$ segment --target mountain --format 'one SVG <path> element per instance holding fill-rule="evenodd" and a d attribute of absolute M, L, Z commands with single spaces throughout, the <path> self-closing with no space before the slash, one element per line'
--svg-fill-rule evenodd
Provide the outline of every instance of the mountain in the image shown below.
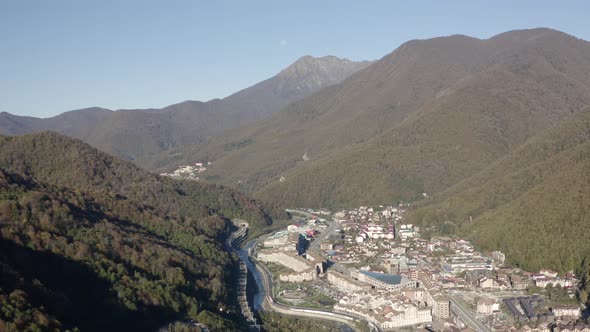
<path fill-rule="evenodd" d="M 158 153 L 177 147 L 202 142 L 209 136 L 272 114 L 292 102 L 307 96 L 325 87 L 341 82 L 353 73 L 369 65 L 371 62 L 355 62 L 331 56 L 316 58 L 309 56 L 304 56 L 275 76 L 223 99 L 215 99 L 208 102 L 187 101 L 169 106 L 162 109 L 109 111 L 104 109 L 94 108 L 68 112 L 48 119 L 15 116 L 7 113 L 0 113 L 0 134 L 17 135 L 48 130 L 59 132 L 82 140 L 102 150 L 149 167 Z"/>
<path fill-rule="evenodd" d="M 587 235 L 590 230 L 590 107 L 587 106 L 569 118 L 529 141 L 475 175 L 455 185 L 424 203 L 422 207 L 413 211 L 409 217 L 412 222 L 424 224 L 440 224 L 450 221 L 463 234 L 476 240 L 485 250 L 504 250 L 509 260 L 532 271 L 548 266 L 563 272 L 578 268 L 583 260 L 590 258 L 590 240 Z"/>
<path fill-rule="evenodd" d="M 430 195 L 440 192 L 477 173 L 533 138 L 590 104 L 590 43 L 551 29 L 514 30 L 483 40 L 460 35 L 407 42 L 390 54 L 338 84 L 291 104 L 269 118 L 227 132 L 203 144 L 170 153 L 169 164 L 202 160 L 213 161 L 204 174 L 205 179 L 240 188 L 264 200 L 272 200 L 286 206 L 341 207 L 362 204 L 378 204 L 401 200 L 414 200 L 426 193 Z"/>
<path fill-rule="evenodd" d="M 263 209 L 259 203 L 239 193 L 220 186 L 178 181 L 153 175 L 128 162 L 107 155 L 78 140 L 52 133 L 41 133 L 12 137 L 0 137 L 0 303 L 4 309 L 0 314 L 0 331 L 75 329 L 94 331 L 154 330 L 174 320 L 189 318 L 204 323 L 213 329 L 241 330 L 239 310 L 229 287 L 234 281 L 235 260 L 225 252 L 222 244 L 232 228 L 231 218 L 240 218 L 248 221 L 254 230 L 267 227 L 280 212 L 274 214 Z M 225 314 L 219 314 L 219 308 L 227 309 Z"/>
<path fill-rule="evenodd" d="M 81 135 L 86 129 L 108 117 L 113 112 L 103 108 L 94 107 L 74 111 L 66 112 L 54 117 L 46 119 L 19 116 L 4 112 L 0 112 L 0 134 L 7 135 L 20 135 L 28 133 L 44 131 L 50 129 L 54 131 L 65 133 L 72 135 Z"/>

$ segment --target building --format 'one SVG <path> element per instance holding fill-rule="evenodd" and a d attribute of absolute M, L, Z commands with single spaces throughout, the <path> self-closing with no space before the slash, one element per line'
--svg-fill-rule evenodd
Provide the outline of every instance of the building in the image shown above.
<path fill-rule="evenodd" d="M 398 236 L 403 240 L 410 238 L 416 237 L 419 235 L 418 234 L 415 230 L 412 224 L 402 224 L 397 231 Z"/>
<path fill-rule="evenodd" d="M 477 301 L 477 312 L 478 314 L 489 315 L 493 314 L 495 311 L 499 311 L 500 307 L 499 303 L 491 299 L 483 298 Z"/>
<path fill-rule="evenodd" d="M 340 299 L 339 303 L 334 306 L 335 310 L 357 316 L 361 316 L 381 329 L 387 331 L 402 327 L 432 322 L 432 314 L 430 308 L 420 307 L 406 299 L 397 298 L 394 296 L 387 298 L 380 294 L 376 295 L 369 293 L 354 293 Z"/>
<path fill-rule="evenodd" d="M 384 289 L 389 290 L 397 290 L 407 288 L 417 288 L 417 283 L 403 276 L 387 274 L 361 270 L 356 271 L 352 271 L 351 276 L 355 279 L 361 282 L 367 283 L 371 285 L 376 288 Z"/>
<path fill-rule="evenodd" d="M 395 274 L 400 275 L 409 272 L 411 268 L 415 269 L 417 265 L 417 261 L 413 259 L 409 259 L 405 256 L 393 257 L 383 262 L 383 266 L 389 274 Z"/>
<path fill-rule="evenodd" d="M 366 284 L 358 281 L 354 279 L 335 270 L 330 270 L 327 274 L 327 278 L 328 282 L 337 288 L 341 291 L 346 292 L 363 291 L 367 291 L 371 289 L 371 285 Z"/>
<path fill-rule="evenodd" d="M 555 332 L 590 332 L 590 325 L 588 324 L 575 324 L 571 323 L 566 325 L 559 324 L 553 327 L 552 331 Z"/>
<path fill-rule="evenodd" d="M 393 255 L 403 255 L 405 254 L 407 249 L 404 247 L 393 247 L 395 248 L 391 248 L 389 252 Z"/>
<path fill-rule="evenodd" d="M 284 273 L 278 276 L 280 281 L 289 282 L 299 282 L 308 281 L 316 279 L 318 275 L 324 273 L 323 261 L 311 255 L 307 255 L 309 259 L 304 259 L 303 257 L 290 253 L 285 252 L 279 249 L 273 249 L 271 250 L 266 250 L 258 252 L 257 257 L 260 261 L 277 263 L 287 267 L 293 270 L 293 273 Z"/>
<path fill-rule="evenodd" d="M 541 288 L 545 288 L 549 285 L 553 285 L 554 286 L 556 282 L 556 280 L 552 278 L 549 278 L 544 276 L 540 278 L 536 278 L 534 281 L 536 286 Z"/>
<path fill-rule="evenodd" d="M 464 271 L 493 271 L 493 266 L 484 262 L 471 262 L 467 261 L 465 262 L 454 262 L 443 265 L 444 270 L 447 272 L 456 274 L 460 273 Z"/>
<path fill-rule="evenodd" d="M 325 242 L 320 244 L 320 249 L 323 250 L 332 250 L 334 249 L 334 245 L 333 244 L 328 242 Z"/>
<path fill-rule="evenodd" d="M 498 287 L 497 282 L 493 279 L 485 277 L 484 277 L 478 280 L 478 286 L 483 289 L 495 289 Z"/>
<path fill-rule="evenodd" d="M 388 225 L 385 227 L 381 225 L 373 224 L 372 223 L 367 225 L 363 225 L 362 228 L 363 233 L 367 235 L 368 238 L 375 239 L 388 239 L 393 240 L 395 237 L 394 225 Z"/>
<path fill-rule="evenodd" d="M 260 261 L 277 263 L 285 266 L 297 272 L 301 272 L 308 269 L 314 264 L 310 261 L 303 258 L 303 257 L 281 251 L 281 250 L 273 249 L 275 250 L 268 250 L 258 251 L 257 257 Z"/>
<path fill-rule="evenodd" d="M 383 316 L 378 319 L 380 328 L 384 330 L 393 329 L 399 327 L 408 326 L 432 322 L 432 316 L 431 311 L 427 308 L 419 308 L 412 305 L 399 304 L 396 306 L 392 306 L 390 310 L 384 310 L 385 312 Z"/>
<path fill-rule="evenodd" d="M 576 318 L 580 317 L 581 313 L 579 306 L 563 306 L 559 307 L 556 307 L 552 308 L 552 311 L 556 317 L 572 317 Z"/>
<path fill-rule="evenodd" d="M 526 290 L 531 284 L 530 280 L 524 278 L 516 275 L 512 275 L 511 277 L 510 275 L 510 282 L 513 290 Z"/>
<path fill-rule="evenodd" d="M 300 283 L 306 281 L 310 281 L 315 280 L 318 274 L 315 270 L 311 268 L 307 270 L 302 272 L 292 273 L 288 273 L 279 275 L 279 280 L 283 282 Z"/>
<path fill-rule="evenodd" d="M 499 263 L 502 264 L 504 264 L 505 260 L 505 254 L 499 251 L 493 251 L 491 255 L 492 259 L 493 259 Z"/>
<path fill-rule="evenodd" d="M 287 231 L 283 231 L 277 232 L 263 241 L 263 246 L 266 248 L 274 248 L 290 252 L 295 252 L 297 253 L 302 246 L 302 242 L 305 241 L 299 232 L 291 232 Z"/>
<path fill-rule="evenodd" d="M 554 271 L 547 269 L 544 269 L 540 270 L 539 274 L 543 275 L 549 278 L 556 278 L 558 275 L 558 273 Z"/>
<path fill-rule="evenodd" d="M 433 301 L 433 307 L 432 312 L 433 316 L 438 318 L 445 319 L 450 317 L 450 302 L 445 296 L 441 295 L 435 295 Z"/>

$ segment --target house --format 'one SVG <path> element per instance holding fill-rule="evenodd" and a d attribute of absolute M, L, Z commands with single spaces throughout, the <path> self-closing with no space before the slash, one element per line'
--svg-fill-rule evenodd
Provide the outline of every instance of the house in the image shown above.
<path fill-rule="evenodd" d="M 558 274 L 557 272 L 547 269 L 543 269 L 541 270 L 540 270 L 539 274 L 541 274 L 549 278 L 556 278 Z"/>
<path fill-rule="evenodd" d="M 510 282 L 513 290 L 526 290 L 527 288 L 531 283 L 529 280 L 524 278 L 517 275 L 514 275 L 510 276 Z"/>
<path fill-rule="evenodd" d="M 491 299 L 485 298 L 483 298 L 477 301 L 477 312 L 478 314 L 489 315 L 493 314 L 495 311 L 499 311 L 500 307 L 499 303 Z"/>
<path fill-rule="evenodd" d="M 571 317 L 576 318 L 580 317 L 581 313 L 579 306 L 561 306 L 559 307 L 554 307 L 553 306 L 552 311 L 556 317 Z"/>
<path fill-rule="evenodd" d="M 320 249 L 323 250 L 332 250 L 334 249 L 334 245 L 333 244 L 328 242 L 325 242 L 320 244 Z"/>
<path fill-rule="evenodd" d="M 504 264 L 505 260 L 505 254 L 499 251 L 493 251 L 491 255 L 492 259 L 493 259 L 499 263 L 502 264 Z"/>
<path fill-rule="evenodd" d="M 556 280 L 552 278 L 544 277 L 543 278 L 539 278 L 535 279 L 535 285 L 538 287 L 542 288 L 546 288 L 549 284 L 554 285 L 556 284 Z"/>
<path fill-rule="evenodd" d="M 483 289 L 494 289 L 498 287 L 497 282 L 493 279 L 485 277 L 479 279 L 478 284 L 479 287 Z"/>

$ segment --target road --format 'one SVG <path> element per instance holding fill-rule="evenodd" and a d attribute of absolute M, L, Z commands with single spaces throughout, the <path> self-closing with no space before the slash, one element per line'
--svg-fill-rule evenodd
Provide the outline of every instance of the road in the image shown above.
<path fill-rule="evenodd" d="M 287 209 L 285 211 L 291 214 L 298 214 L 303 215 L 308 218 L 313 218 L 317 216 L 305 211 L 299 210 Z"/>
<path fill-rule="evenodd" d="M 317 253 L 319 253 L 320 249 L 320 244 L 336 231 L 340 226 L 340 222 L 332 221 L 327 228 L 322 231 L 319 236 L 314 239 L 307 250 Z"/>
<path fill-rule="evenodd" d="M 447 293 L 447 295 L 452 305 L 451 310 L 456 314 L 457 314 L 462 321 L 477 332 L 491 332 L 491 330 L 475 317 L 474 313 L 470 309 L 466 308 L 451 294 Z"/>
<path fill-rule="evenodd" d="M 340 222 L 332 221 L 328 227 L 316 238 L 312 242 L 307 250 L 321 255 L 320 250 L 320 246 L 322 242 L 336 231 L 341 225 Z M 350 271 L 346 268 L 324 257 L 327 261 L 330 268 L 335 270 L 345 275 L 350 275 Z M 297 210 L 293 210 L 287 209 L 286 212 L 293 214 L 298 214 L 303 215 L 310 218 L 315 216 L 305 211 Z"/>
<path fill-rule="evenodd" d="M 357 318 L 349 315 L 316 309 L 292 307 L 280 304 L 275 299 L 272 293 L 273 284 L 272 275 L 268 269 L 253 258 L 249 260 L 255 265 L 256 269 L 261 276 L 262 283 L 265 295 L 265 300 L 263 304 L 264 308 L 284 314 L 288 315 L 313 318 L 333 321 L 345 324 L 353 330 L 356 331 L 357 329 L 355 325 Z"/>

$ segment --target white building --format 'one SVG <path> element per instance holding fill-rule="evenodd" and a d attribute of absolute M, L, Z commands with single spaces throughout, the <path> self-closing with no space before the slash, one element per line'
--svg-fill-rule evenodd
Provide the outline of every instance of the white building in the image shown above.
<path fill-rule="evenodd" d="M 351 277 L 361 282 L 367 283 L 371 285 L 376 288 L 390 290 L 396 290 L 408 288 L 417 288 L 417 282 L 402 276 L 381 273 L 368 271 L 359 270 L 351 272 Z"/>
<path fill-rule="evenodd" d="M 477 312 L 478 314 L 489 315 L 493 314 L 495 311 L 499 311 L 500 309 L 500 304 L 497 302 L 493 300 L 485 298 L 481 298 L 477 303 Z"/>
<path fill-rule="evenodd" d="M 556 317 L 572 317 L 576 318 L 580 316 L 581 312 L 579 306 L 565 306 L 563 307 L 556 307 L 552 308 L 552 312 L 554 313 Z"/>

